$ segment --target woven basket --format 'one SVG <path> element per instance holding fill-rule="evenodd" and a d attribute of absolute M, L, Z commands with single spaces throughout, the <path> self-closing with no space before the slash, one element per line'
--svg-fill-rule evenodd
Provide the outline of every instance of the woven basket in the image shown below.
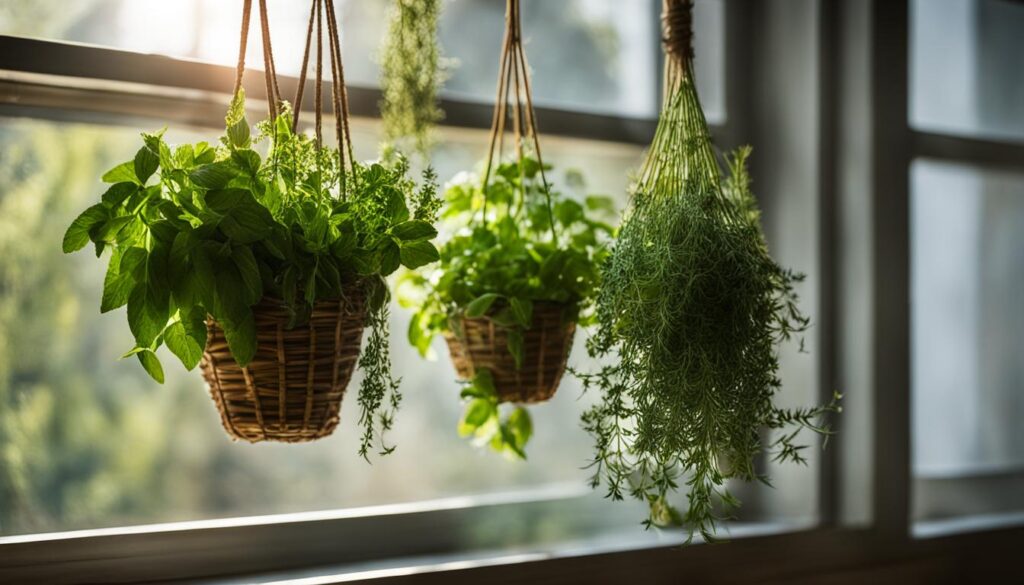
<path fill-rule="evenodd" d="M 548 400 L 555 394 L 565 370 L 575 331 L 575 322 L 565 319 L 567 305 L 551 302 L 535 302 L 531 327 L 523 332 L 524 358 L 520 368 L 516 368 L 515 360 L 507 346 L 507 330 L 485 317 L 461 319 L 461 335 L 449 333 L 445 335 L 456 372 L 460 379 L 469 380 L 473 378 L 477 369 L 488 368 L 492 373 L 500 402 L 534 403 Z"/>
<path fill-rule="evenodd" d="M 223 331 L 213 319 L 208 320 L 208 339 L 201 367 L 226 431 L 232 438 L 248 441 L 306 442 L 329 436 L 338 425 L 342 398 L 359 357 L 366 310 L 362 294 L 352 293 L 343 300 L 321 301 L 315 304 L 308 323 L 288 330 L 289 315 L 282 301 L 266 298 L 254 307 L 258 346 L 254 359 L 244 368 L 239 367 L 230 354 Z"/>

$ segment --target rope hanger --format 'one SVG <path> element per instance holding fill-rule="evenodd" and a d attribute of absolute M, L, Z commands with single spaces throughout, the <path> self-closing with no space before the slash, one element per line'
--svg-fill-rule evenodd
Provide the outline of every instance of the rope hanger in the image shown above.
<path fill-rule="evenodd" d="M 524 138 L 531 141 L 538 164 L 546 201 L 553 239 L 557 243 L 558 239 L 550 196 L 550 187 L 545 174 L 529 77 L 529 70 L 522 42 L 520 0 L 506 0 L 505 30 L 497 86 L 497 92 L 490 136 L 489 148 L 483 182 L 484 197 L 482 215 L 483 221 L 486 225 L 487 201 L 486 194 L 496 154 L 501 161 L 509 104 L 513 104 L 512 119 L 516 160 L 522 162 Z"/>
<path fill-rule="evenodd" d="M 661 16 L 662 26 L 662 42 L 666 56 L 665 65 L 665 82 L 664 86 L 666 93 L 675 89 L 682 76 L 690 74 L 694 56 L 693 41 L 693 0 L 662 0 L 663 8 Z"/>
<path fill-rule="evenodd" d="M 323 24 L 326 20 L 331 76 L 331 99 L 334 116 L 340 163 L 340 178 L 341 196 L 344 200 L 347 193 L 346 174 L 354 169 L 354 152 L 351 139 L 349 107 L 342 60 L 339 29 L 333 0 L 312 0 L 309 16 L 299 80 L 293 105 L 292 132 L 298 131 L 314 29 L 316 33 L 315 101 L 314 106 L 316 146 L 322 149 L 323 87 Z M 282 98 L 278 82 L 271 41 L 266 0 L 259 0 L 260 22 L 265 66 L 264 70 L 269 116 L 274 121 L 280 113 Z M 234 89 L 234 95 L 241 89 L 251 14 L 252 0 L 244 0 L 240 38 L 240 44 Z"/>

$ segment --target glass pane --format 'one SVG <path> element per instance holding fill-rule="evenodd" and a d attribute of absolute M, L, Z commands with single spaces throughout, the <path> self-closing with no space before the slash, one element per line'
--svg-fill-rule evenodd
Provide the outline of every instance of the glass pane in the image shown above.
<path fill-rule="evenodd" d="M 632 116 L 654 116 L 658 103 L 658 3 L 650 0 L 631 2 L 628 11 L 616 0 L 523 1 L 523 15 L 528 55 L 535 74 L 534 89 L 538 103 Z M 0 5 L 0 34 L 51 38 L 210 61 L 231 66 L 236 60 L 240 3 L 217 0 L 82 0 L 72 3 L 61 0 L 8 0 Z M 453 66 L 447 89 L 454 94 L 487 101 L 493 100 L 505 3 L 495 0 L 450 0 L 445 3 L 441 28 L 442 45 Z M 340 0 L 339 5 L 347 78 L 356 84 L 376 85 L 378 72 L 376 57 L 386 27 L 385 12 L 390 0 Z M 722 0 L 698 0 L 695 17 L 697 66 L 709 118 L 719 122 L 724 116 L 724 9 Z M 271 0 L 268 8 L 278 69 L 283 74 L 296 74 L 301 62 L 309 6 L 294 0 Z M 251 42 L 247 61 L 252 67 L 263 67 L 259 42 Z M 255 18 L 252 35 L 258 30 Z"/>
<path fill-rule="evenodd" d="M 455 376 L 442 341 L 436 341 L 437 361 L 423 361 L 404 341 L 409 314 L 393 306 L 392 331 L 395 368 L 403 380 L 404 403 L 391 438 L 398 444 L 396 453 L 368 465 L 356 455 L 358 410 L 351 392 L 345 399 L 341 426 L 333 437 L 304 446 L 229 442 L 198 372 L 185 372 L 165 353 L 167 384 L 156 386 L 133 360 L 116 360 L 133 342 L 121 310 L 102 315 L 98 312 L 104 265 L 86 251 L 63 256 L 58 242 L 65 226 L 100 193 L 99 173 L 132 155 L 139 145 L 137 132 L 125 127 L 0 117 L 0 345 L 0 535 L 319 510 L 418 501 L 451 496 L 539 490 L 538 497 L 584 493 L 592 444 L 579 425 L 579 416 L 591 399 L 569 375 L 553 401 L 534 409 L 535 433 L 526 465 L 469 447 L 454 431 L 461 410 Z M 771 520 L 785 526 L 814 519 L 816 466 L 768 468 L 778 492 L 759 485 L 735 486 L 743 502 L 741 521 Z M 579 168 L 588 179 L 588 192 L 613 194 L 622 206 L 627 179 L 642 155 L 640 147 L 551 138 L 544 150 L 560 170 Z M 573 522 L 550 516 L 534 528 L 544 539 L 589 537 L 597 530 L 620 527 L 639 535 L 640 506 L 606 502 L 596 493 L 586 515 L 568 504 L 560 514 L 572 514 Z M 484 132 L 447 129 L 434 162 L 442 180 L 473 166 L 486 149 Z M 378 124 L 359 119 L 354 124 L 357 156 L 373 157 L 379 135 Z M 786 361 L 787 399 L 807 403 L 808 388 L 799 369 L 792 370 Z M 174 143 L 212 138 L 211 131 L 171 129 L 167 140 Z M 586 367 L 583 334 L 578 335 L 570 364 Z"/>
<path fill-rule="evenodd" d="M 103 190 L 98 176 L 118 161 L 130 159 L 141 142 L 136 131 L 122 127 L 0 118 L 0 323 L 0 535 L 120 525 L 361 506 L 559 485 L 584 492 L 591 441 L 578 427 L 578 418 L 588 401 L 579 399 L 581 388 L 568 375 L 553 402 L 534 409 L 536 435 L 529 449 L 530 463 L 509 462 L 494 453 L 474 449 L 457 436 L 455 428 L 461 409 L 455 375 L 442 340 L 437 341 L 438 361 L 423 361 L 405 341 L 409 312 L 394 306 L 392 332 L 396 374 L 403 379 L 404 404 L 391 438 L 399 445 L 396 453 L 367 464 L 356 455 L 358 410 L 351 392 L 346 398 L 340 430 L 332 438 L 304 446 L 232 443 L 226 437 L 198 371 L 184 372 L 170 354 L 163 355 L 168 380 L 163 387 L 151 381 L 135 361 L 116 358 L 134 345 L 122 309 L 103 315 L 98 312 L 104 265 L 86 250 L 66 257 L 59 247 L 65 226 Z M 623 194 L 629 170 L 639 162 L 641 148 L 551 139 L 545 150 L 560 169 L 579 168 L 587 175 L 591 192 Z M 436 166 L 443 179 L 472 166 L 487 147 L 484 132 L 454 131 L 436 156 Z M 359 122 L 356 137 L 361 156 L 372 156 L 378 137 L 376 125 Z M 211 138 L 211 132 L 171 131 L 167 139 L 173 143 Z M 585 359 L 580 334 L 573 359 Z M 630 508 L 629 526 L 640 519 L 640 511 Z"/>
<path fill-rule="evenodd" d="M 1024 442 L 1024 428 L 1019 421 L 1024 412 L 1024 361 L 1020 360 L 1024 341 L 1024 313 L 1021 309 L 1024 278 L 1024 175 L 922 160 L 912 164 L 911 260 L 913 420 L 913 469 L 920 488 L 915 491 L 916 518 L 924 519 L 984 511 L 1024 509 Z"/>
<path fill-rule="evenodd" d="M 910 79 L 910 117 L 912 125 L 923 130 L 971 136 L 1024 140 L 1024 49 L 1024 3 L 1001 0 L 913 0 L 911 4 Z"/>

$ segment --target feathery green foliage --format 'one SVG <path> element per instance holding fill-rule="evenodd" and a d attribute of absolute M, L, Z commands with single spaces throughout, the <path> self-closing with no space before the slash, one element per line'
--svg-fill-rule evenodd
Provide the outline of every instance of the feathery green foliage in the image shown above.
<path fill-rule="evenodd" d="M 381 56 L 381 83 L 383 95 L 381 106 L 386 141 L 411 140 L 415 149 L 422 154 L 427 153 L 431 145 L 433 125 L 443 118 L 443 112 L 438 105 L 438 93 L 445 76 L 443 60 L 437 38 L 438 20 L 441 8 L 441 0 L 395 0 L 389 14 L 389 25 Z"/>
<path fill-rule="evenodd" d="M 274 120 L 262 121 L 254 141 L 244 115 L 244 95 L 239 91 L 229 110 L 222 145 L 187 144 L 172 148 L 162 140 L 162 133 L 143 134 L 144 144 L 133 159 L 108 171 L 102 180 L 113 185 L 69 226 L 63 241 L 64 253 L 74 252 L 93 242 L 98 257 L 109 247 L 112 252 L 105 281 L 101 312 L 127 305 L 127 317 L 137 345 L 124 356 L 135 355 L 154 379 L 163 383 L 163 370 L 155 352 L 163 344 L 190 370 L 199 363 L 207 340 L 206 316 L 211 315 L 224 330 L 232 356 L 243 367 L 253 358 L 257 345 L 253 306 L 266 296 L 282 300 L 291 312 L 293 327 L 306 322 L 316 300 L 341 298 L 359 288 L 369 300 L 369 339 L 358 362 L 365 373 L 359 396 L 365 433 L 359 452 L 365 456 L 377 439 L 386 453 L 382 433 L 389 429 L 400 395 L 391 374 L 387 329 L 388 288 L 383 279 L 403 265 L 412 269 L 438 259 L 437 249 L 430 243 L 439 206 L 433 174 L 428 173 L 420 190 L 408 176 L 408 163 L 399 156 L 383 164 L 353 162 L 350 170 L 341 167 L 338 151 L 319 147 L 313 139 L 291 132 L 288 107 Z M 253 149 L 254 142 L 269 141 L 265 159 Z"/>
<path fill-rule="evenodd" d="M 442 226 L 451 234 L 440 249 L 440 263 L 431 270 L 404 274 L 399 289 L 399 301 L 416 311 L 408 332 L 409 341 L 426 357 L 434 335 L 450 332 L 461 317 L 485 317 L 510 331 L 509 352 L 522 362 L 522 333 L 531 325 L 534 302 L 545 301 L 564 303 L 569 307 L 566 318 L 585 325 L 592 323 L 592 306 L 599 275 L 598 268 L 606 253 L 605 243 L 614 229 L 603 220 L 615 212 L 608 197 L 589 196 L 581 203 L 544 185 L 539 161 L 526 155 L 518 162 L 502 163 L 484 188 L 479 177 L 464 173 L 448 186 Z M 492 383 L 477 378 L 462 393 L 469 400 L 459 431 L 500 451 L 523 457 L 524 439 L 511 441 L 510 437 L 528 437 L 530 433 L 519 432 L 530 423 L 524 410 L 499 422 L 498 401 Z M 579 189 L 583 184 L 579 173 L 569 173 L 567 183 Z"/>
<path fill-rule="evenodd" d="M 794 443 L 801 427 L 825 434 L 830 431 L 817 423 L 822 414 L 838 409 L 835 403 L 817 408 L 783 411 L 772 404 L 779 389 L 777 345 L 807 329 L 808 319 L 799 311 L 794 285 L 804 277 L 782 268 L 769 256 L 746 168 L 749 148 L 741 149 L 728 160 L 728 179 L 722 178 L 690 72 L 688 68 L 672 80 L 653 143 L 632 194 L 631 207 L 604 268 L 597 302 L 598 332 L 587 342 L 590 354 L 611 364 L 591 373 L 578 373 L 587 388 L 599 391 L 601 400 L 583 415 L 583 426 L 595 439 L 593 485 L 607 484 L 609 496 L 617 500 L 627 494 L 650 504 L 647 525 L 680 524 L 710 540 L 719 521 L 739 504 L 725 486 L 729 479 L 768 481 L 755 468 L 755 458 L 767 447 L 778 459 L 801 462 L 800 447 Z M 688 509 L 680 514 L 669 504 L 668 497 L 682 487 L 688 494 Z M 783 431 L 781 437 L 766 447 L 761 436 L 764 429 Z"/>

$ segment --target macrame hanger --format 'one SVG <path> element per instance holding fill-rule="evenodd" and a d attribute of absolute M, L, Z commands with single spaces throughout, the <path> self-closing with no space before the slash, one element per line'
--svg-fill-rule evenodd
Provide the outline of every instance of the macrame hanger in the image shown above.
<path fill-rule="evenodd" d="M 273 56 L 268 18 L 266 7 L 266 0 L 259 0 L 262 49 L 265 63 L 264 72 L 268 110 L 271 119 L 275 119 L 279 112 L 281 97 Z M 236 95 L 242 89 L 250 24 L 251 20 L 252 0 L 244 0 L 240 34 L 239 53 L 236 69 L 236 75 L 232 95 Z"/>
<path fill-rule="evenodd" d="M 236 74 L 235 81 L 232 93 L 233 96 L 237 95 L 242 86 L 243 74 L 244 74 L 248 35 L 250 25 L 251 7 L 251 0 L 244 0 L 240 36 L 239 54 L 236 67 Z"/>
<path fill-rule="evenodd" d="M 302 102 L 307 76 L 308 64 L 315 18 L 317 12 L 318 0 L 314 0 L 311 4 L 310 14 L 307 29 L 302 60 L 302 65 L 300 69 L 300 75 L 293 104 L 293 110 L 292 132 L 296 133 L 298 129 L 299 116 L 302 108 Z"/>
<path fill-rule="evenodd" d="M 315 27 L 316 45 L 315 101 L 314 106 L 316 143 L 318 148 L 322 148 L 323 86 L 323 28 L 326 20 L 328 49 L 330 62 L 332 87 L 331 98 L 334 115 L 340 165 L 339 179 L 340 183 L 340 195 L 342 199 L 346 198 L 348 187 L 346 177 L 354 167 L 354 151 L 351 140 L 350 116 L 341 49 L 339 28 L 333 0 L 313 0 L 311 6 L 298 88 L 296 92 L 295 107 L 292 124 L 293 132 L 298 130 L 304 88 L 306 80 L 312 38 Z"/>
<path fill-rule="evenodd" d="M 488 153 L 482 185 L 484 197 L 482 208 L 482 223 L 487 224 L 487 191 L 496 155 L 501 160 L 509 103 L 514 98 L 512 117 L 515 153 L 519 164 L 523 159 L 523 140 L 531 140 L 539 168 L 553 240 L 557 244 L 558 238 L 550 195 L 550 187 L 545 174 L 529 78 L 529 69 L 522 43 L 520 0 L 507 0 L 505 20 L 506 24 L 497 85 L 497 92 Z M 526 190 L 521 186 L 523 198 Z"/>
<path fill-rule="evenodd" d="M 667 96 L 678 84 L 684 75 L 690 75 L 694 54 L 692 41 L 693 37 L 693 0 L 663 0 L 662 21 L 662 42 L 667 59 L 665 61 L 665 78 L 664 91 Z"/>

